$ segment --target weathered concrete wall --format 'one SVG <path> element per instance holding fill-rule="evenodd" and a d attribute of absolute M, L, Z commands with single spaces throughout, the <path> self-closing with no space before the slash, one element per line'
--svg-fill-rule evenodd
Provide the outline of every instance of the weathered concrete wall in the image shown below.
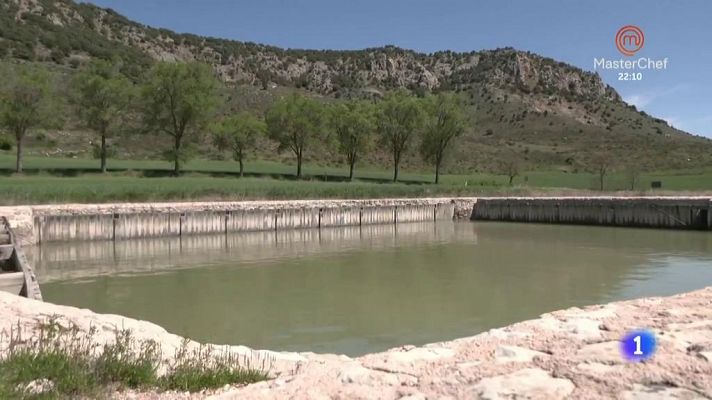
<path fill-rule="evenodd" d="M 350 226 L 361 225 L 361 209 L 354 207 L 347 207 L 343 208 L 331 208 L 321 209 L 321 227 Z"/>
<path fill-rule="evenodd" d="M 431 220 L 435 220 L 436 216 L 436 206 L 418 205 L 413 206 L 404 206 L 396 207 L 396 222 L 415 222 Z"/>
<path fill-rule="evenodd" d="M 396 222 L 396 210 L 394 206 L 386 206 L 382 207 L 367 207 L 362 210 L 362 224 L 366 225 L 373 224 L 392 224 Z"/>
<path fill-rule="evenodd" d="M 276 210 L 271 210 L 256 209 L 252 210 L 237 210 L 228 212 L 227 224 L 226 224 L 228 232 L 242 232 L 255 231 L 274 230 L 276 222 Z"/>
<path fill-rule="evenodd" d="M 35 231 L 39 236 L 37 241 L 53 241 L 84 240 L 98 240 L 113 239 L 114 235 L 114 223 L 112 214 L 106 214 L 104 215 L 51 215 L 35 220 Z"/>
<path fill-rule="evenodd" d="M 691 229 L 712 229 L 712 200 L 708 197 L 582 197 L 557 198 L 438 198 L 416 199 L 338 200 L 317 200 L 226 202 L 125 204 L 28 206 L 24 207 L 0 207 L 0 216 L 5 215 L 16 230 L 23 244 L 54 241 L 120 239 L 179 236 L 183 235 L 330 227 L 462 219 L 652 227 Z"/>
<path fill-rule="evenodd" d="M 474 205 L 474 201 L 468 208 L 469 212 L 465 212 L 463 216 L 458 216 L 456 213 L 456 204 L 453 202 L 449 203 L 436 204 L 435 208 L 435 220 L 468 219 L 471 217 L 471 212 Z"/>
<path fill-rule="evenodd" d="M 601 225 L 707 230 L 712 229 L 712 200 L 708 198 L 690 198 L 480 198 L 473 207 L 472 220 L 479 220 L 577 224 Z"/>
<path fill-rule="evenodd" d="M 276 225 L 276 229 L 284 229 L 307 228 L 319 227 L 319 208 L 305 208 L 303 209 L 283 209 L 277 211 Z"/>
<path fill-rule="evenodd" d="M 31 206 L 33 224 L 28 243 L 81 240 L 110 240 L 238 232 L 367 225 L 372 224 L 393 224 L 399 222 L 417 222 L 443 220 L 450 220 L 462 214 L 463 205 L 471 210 L 476 199 L 431 198 L 425 199 L 339 200 L 313 200 L 268 202 L 163 203 L 147 204 L 80 205 Z M 4 210 L 0 207 L 0 216 Z"/>
<path fill-rule="evenodd" d="M 105 239 L 123 239 L 153 237 L 164 236 L 178 236 L 181 232 L 181 216 L 177 213 L 144 213 L 140 214 L 112 214 L 114 226 L 114 236 Z M 40 238 L 40 241 L 51 241 L 44 238 Z M 37 218 L 41 220 L 42 216 Z"/>
<path fill-rule="evenodd" d="M 181 222 L 180 227 L 180 235 L 217 233 L 226 231 L 226 212 L 221 212 L 202 211 L 198 212 L 183 213 L 180 217 Z"/>

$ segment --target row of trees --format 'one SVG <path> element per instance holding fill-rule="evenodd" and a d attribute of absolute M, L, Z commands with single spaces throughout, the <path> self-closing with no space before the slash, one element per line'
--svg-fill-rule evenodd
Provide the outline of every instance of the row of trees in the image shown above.
<path fill-rule="evenodd" d="M 437 184 L 446 153 L 453 140 L 463 133 L 468 123 L 461 100 L 456 94 L 443 93 L 418 99 L 402 91 L 391 93 L 378 102 L 355 100 L 326 103 L 295 93 L 277 100 L 262 117 L 246 112 L 231 114 L 219 113 L 222 107 L 218 81 L 210 67 L 199 63 L 156 63 L 140 84 L 135 84 L 121 73 L 121 62 L 94 61 L 75 76 L 70 85 L 68 100 L 83 125 L 97 133 L 100 139 L 99 156 L 102 173 L 107 169 L 107 139 L 128 126 L 141 131 L 159 133 L 171 141 L 170 150 L 163 155 L 174 164 L 174 174 L 180 174 L 182 165 L 191 155 L 190 144 L 207 134 L 218 151 L 229 151 L 239 164 L 242 176 L 246 156 L 255 146 L 259 137 L 264 135 L 279 144 L 279 149 L 291 151 L 296 158 L 296 177 L 302 177 L 302 166 L 305 153 L 324 143 L 335 143 L 349 165 L 349 179 L 353 178 L 355 166 L 364 154 L 379 145 L 390 154 L 393 165 L 393 180 L 398 181 L 399 168 L 404 154 L 418 143 L 421 156 L 435 167 L 435 180 Z M 53 109 L 50 104 L 48 75 L 40 69 L 24 66 L 0 91 L 0 124 L 15 135 L 17 150 L 17 172 L 22 172 L 22 155 L 24 138 L 28 130 L 46 124 Z"/>
<path fill-rule="evenodd" d="M 454 94 L 443 93 L 422 99 L 409 96 L 406 92 L 400 91 L 388 95 L 377 103 L 362 101 L 348 101 L 328 105 L 299 95 L 293 95 L 278 101 L 267 113 L 265 119 L 268 136 L 279 143 L 281 149 L 293 151 L 297 162 L 297 176 L 300 177 L 304 152 L 316 141 L 326 141 L 337 139 L 339 150 L 349 165 L 349 179 L 353 178 L 355 166 L 359 159 L 377 143 L 390 153 L 393 166 L 393 181 L 397 181 L 402 157 L 414 143 L 419 142 L 421 156 L 435 166 L 435 183 L 439 182 L 440 171 L 447 149 L 453 140 L 464 132 L 467 122 L 460 99 Z"/>

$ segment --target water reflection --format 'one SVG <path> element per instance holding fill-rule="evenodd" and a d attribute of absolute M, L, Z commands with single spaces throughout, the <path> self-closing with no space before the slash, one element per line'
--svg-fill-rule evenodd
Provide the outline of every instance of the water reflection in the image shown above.
<path fill-rule="evenodd" d="M 408 343 L 418 344 L 472 335 L 489 328 L 533 317 L 554 309 L 648 295 L 665 295 L 712 285 L 712 237 L 707 233 L 594 227 L 493 223 L 417 223 L 409 224 L 269 232 L 124 241 L 51 244 L 29 250 L 47 300 L 150 320 L 173 332 L 206 341 L 275 349 L 322 351 L 360 354 Z"/>
<path fill-rule="evenodd" d="M 417 245 L 421 243 L 448 242 L 456 235 L 454 223 L 409 223 L 398 225 L 377 225 L 314 229 L 306 229 L 193 236 L 112 241 L 54 242 L 28 248 L 28 256 L 43 284 L 58 280 L 64 280 L 108 274 L 118 275 L 124 273 L 159 272 L 163 270 L 200 265 L 220 264 L 228 261 L 235 264 L 272 261 L 289 258 L 343 251 L 351 249 L 377 249 L 399 245 Z M 470 238 L 476 242 L 476 233 L 472 225 Z"/>

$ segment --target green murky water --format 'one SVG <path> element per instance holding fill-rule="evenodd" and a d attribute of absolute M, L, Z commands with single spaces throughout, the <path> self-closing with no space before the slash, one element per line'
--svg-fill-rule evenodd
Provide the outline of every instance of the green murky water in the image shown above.
<path fill-rule="evenodd" d="M 556 309 L 652 295 L 668 295 L 712 285 L 712 234 L 696 232 L 527 224 L 462 222 L 437 224 L 427 223 L 241 234 L 110 242 L 58 243 L 27 250 L 37 270 L 46 301 L 88 308 L 101 313 L 114 313 L 155 322 L 171 332 L 205 342 L 235 344 L 267 349 L 362 354 L 405 344 L 421 344 L 473 335 L 488 329 L 531 318 Z"/>

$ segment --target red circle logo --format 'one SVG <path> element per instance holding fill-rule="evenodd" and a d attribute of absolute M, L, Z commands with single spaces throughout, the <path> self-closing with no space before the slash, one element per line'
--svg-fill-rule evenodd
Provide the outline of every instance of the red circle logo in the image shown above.
<path fill-rule="evenodd" d="M 621 53 L 627 56 L 632 56 L 644 46 L 645 38 L 643 32 L 639 27 L 632 25 L 628 25 L 619 29 L 615 37 L 616 46 Z"/>

